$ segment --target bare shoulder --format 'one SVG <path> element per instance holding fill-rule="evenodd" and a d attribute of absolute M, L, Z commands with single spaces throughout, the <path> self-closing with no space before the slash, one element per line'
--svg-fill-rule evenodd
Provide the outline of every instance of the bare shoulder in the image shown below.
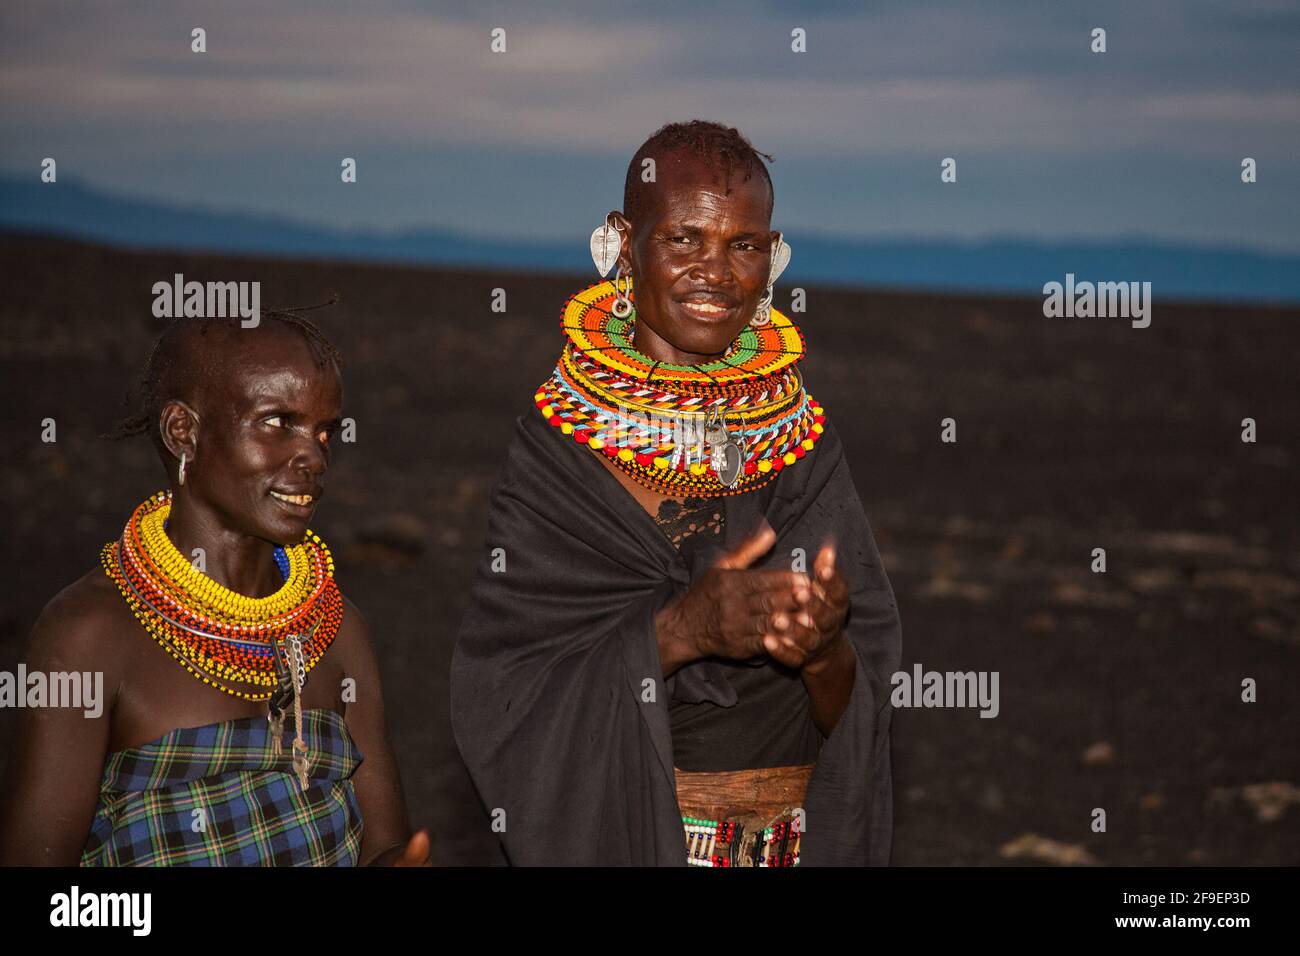
<path fill-rule="evenodd" d="M 345 595 L 341 595 L 344 603 L 344 617 L 339 633 L 340 637 L 347 635 L 353 638 L 357 638 L 369 642 L 369 630 L 367 622 L 358 607 Z"/>
<path fill-rule="evenodd" d="M 74 669 L 112 670 L 112 663 L 120 660 L 124 637 L 132 633 L 136 625 L 132 615 L 113 582 L 101 568 L 94 568 L 55 595 L 43 609 L 33 628 L 28 651 L 29 664 L 65 664 Z"/>
<path fill-rule="evenodd" d="M 371 654 L 370 634 L 367 622 L 361 612 L 350 599 L 343 595 L 344 611 L 342 621 L 334 643 L 346 673 L 353 673 L 360 662 Z"/>

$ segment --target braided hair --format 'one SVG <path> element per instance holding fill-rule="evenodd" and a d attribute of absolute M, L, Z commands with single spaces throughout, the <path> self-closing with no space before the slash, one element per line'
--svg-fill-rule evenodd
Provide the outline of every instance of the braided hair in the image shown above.
<path fill-rule="evenodd" d="M 763 161 L 773 162 L 773 157 L 759 151 L 736 129 L 718 123 L 696 119 L 686 123 L 674 123 L 663 126 L 646 140 L 636 152 L 629 164 L 625 180 L 623 212 L 634 223 L 643 209 L 646 183 L 641 180 L 642 162 L 646 157 L 659 157 L 675 151 L 686 151 L 711 161 L 721 170 L 725 192 L 730 192 L 732 174 L 740 174 L 742 182 L 748 181 L 757 171 L 767 182 L 770 195 L 772 191 L 771 177 Z"/>
<path fill-rule="evenodd" d="M 169 322 L 156 341 L 140 377 L 126 396 L 125 404 L 134 402 L 137 410 L 123 418 L 103 437 L 116 440 L 147 434 L 164 461 L 170 457 L 159 428 L 160 412 L 169 401 L 182 397 L 196 377 L 194 373 L 195 352 L 192 336 L 205 336 L 216 327 L 233 331 L 242 320 L 238 316 L 209 318 L 176 317 Z M 342 369 L 342 355 L 315 324 L 299 313 L 337 303 L 336 295 L 327 302 L 312 306 L 261 310 L 260 321 L 268 320 L 299 334 L 308 345 L 317 368 Z"/>

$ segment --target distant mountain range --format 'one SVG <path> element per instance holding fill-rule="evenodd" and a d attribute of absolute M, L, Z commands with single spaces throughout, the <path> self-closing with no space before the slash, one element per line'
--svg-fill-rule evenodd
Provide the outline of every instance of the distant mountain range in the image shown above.
<path fill-rule="evenodd" d="M 782 284 L 812 283 L 859 287 L 992 292 L 1041 296 L 1043 284 L 1073 273 L 1078 281 L 1151 281 L 1153 297 L 1203 301 L 1300 303 L 1300 256 L 1139 240 L 1106 242 L 1072 241 L 1056 243 L 1010 239 L 969 242 L 937 240 L 845 240 L 787 233 L 796 254 Z M 585 250 L 587 236 L 575 236 L 571 242 L 476 239 L 434 229 L 385 234 L 344 231 L 295 223 L 280 218 L 202 210 L 114 196 L 65 180 L 50 184 L 0 177 L 0 230 L 47 233 L 131 247 L 541 271 L 594 272 Z"/>

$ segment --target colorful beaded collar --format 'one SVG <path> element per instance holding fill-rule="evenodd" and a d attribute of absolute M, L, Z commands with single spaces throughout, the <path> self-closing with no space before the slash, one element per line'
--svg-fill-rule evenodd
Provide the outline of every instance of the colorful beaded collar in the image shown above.
<path fill-rule="evenodd" d="M 343 598 L 334 582 L 334 561 L 323 541 L 309 530 L 300 544 L 277 550 L 276 558 L 286 582 L 275 594 L 256 599 L 231 591 L 195 568 L 168 538 L 163 527 L 171 508 L 170 492 L 158 492 L 135 509 L 120 538 L 105 545 L 100 555 L 104 568 L 145 630 L 195 678 L 230 695 L 249 700 L 272 700 L 283 682 L 277 671 L 277 655 L 300 672 L 299 686 L 333 641 L 343 618 Z M 230 684 L 250 685 L 264 690 L 249 691 Z"/>
<path fill-rule="evenodd" d="M 812 451 L 823 432 L 824 410 L 807 394 L 796 366 L 806 351 L 801 331 L 782 313 L 772 308 L 770 324 L 760 327 L 746 326 L 721 359 L 698 365 L 677 365 L 655 361 L 633 346 L 636 311 L 623 320 L 612 314 L 615 286 L 606 280 L 570 297 L 561 316 L 567 341 L 554 371 L 534 396 L 539 411 L 562 433 L 602 455 L 641 485 L 666 496 L 722 497 L 756 490 Z"/>

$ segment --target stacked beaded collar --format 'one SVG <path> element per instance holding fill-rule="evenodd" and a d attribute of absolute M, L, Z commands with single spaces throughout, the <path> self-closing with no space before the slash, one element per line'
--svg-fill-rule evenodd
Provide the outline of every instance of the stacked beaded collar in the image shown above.
<path fill-rule="evenodd" d="M 760 327 L 746 326 L 721 359 L 698 365 L 676 365 L 655 361 L 633 347 L 636 311 L 623 320 L 613 315 L 614 283 L 607 281 L 590 286 L 567 301 L 561 318 L 568 339 L 554 371 L 534 396 L 538 409 L 560 432 L 604 456 L 641 485 L 662 495 L 716 497 L 752 492 L 813 450 L 823 431 L 824 411 L 807 393 L 796 365 L 806 352 L 801 331 L 785 315 L 772 308 L 770 324 Z"/>
<path fill-rule="evenodd" d="M 294 697 L 332 642 L 343 620 L 343 599 L 334 581 L 334 562 L 323 541 L 309 530 L 301 544 L 276 550 L 276 560 L 286 581 L 278 592 L 263 598 L 251 598 L 229 590 L 195 568 L 170 541 L 163 528 L 171 507 L 171 493 L 158 492 L 135 509 L 119 540 L 106 544 L 100 553 L 103 566 L 146 631 L 197 679 L 230 695 L 255 701 Z M 285 660 L 293 678 L 292 691 L 283 694 Z M 227 685 L 234 682 L 266 689 L 251 692 Z M 282 662 L 277 676 L 277 654 Z"/>

